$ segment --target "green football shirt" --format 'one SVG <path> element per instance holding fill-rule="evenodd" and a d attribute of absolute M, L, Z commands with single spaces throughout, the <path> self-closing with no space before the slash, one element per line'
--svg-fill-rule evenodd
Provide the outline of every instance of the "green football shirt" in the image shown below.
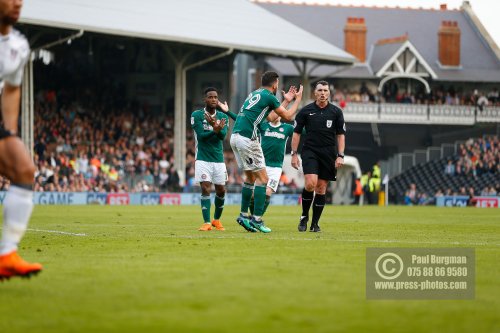
<path fill-rule="evenodd" d="M 258 136 L 258 125 L 265 120 L 269 113 L 280 106 L 280 103 L 276 97 L 269 90 L 262 88 L 252 91 L 245 101 L 238 115 L 233 129 L 233 133 L 239 133 L 240 135 L 255 140 Z"/>
<path fill-rule="evenodd" d="M 264 154 L 266 166 L 282 168 L 287 143 L 288 139 L 292 136 L 294 128 L 292 125 L 285 123 L 280 123 L 277 127 L 268 122 L 264 122 L 259 125 L 261 140 L 261 146 Z"/>
<path fill-rule="evenodd" d="M 227 132 L 228 116 L 217 110 L 215 116 L 217 120 L 226 119 L 226 124 L 222 130 L 218 133 L 215 133 L 212 126 L 207 121 L 204 116 L 205 110 L 203 109 L 194 111 L 191 116 L 191 124 L 195 137 L 196 160 L 200 160 L 210 162 L 218 162 L 216 163 L 224 162 L 223 149 L 223 141 Z"/>

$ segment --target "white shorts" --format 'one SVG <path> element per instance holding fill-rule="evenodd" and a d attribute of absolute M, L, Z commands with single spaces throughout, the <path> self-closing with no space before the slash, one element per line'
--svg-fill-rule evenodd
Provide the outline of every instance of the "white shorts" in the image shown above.
<path fill-rule="evenodd" d="M 236 158 L 239 167 L 246 171 L 257 171 L 262 170 L 265 166 L 265 162 L 264 157 L 260 143 L 258 140 L 252 140 L 243 136 L 239 135 L 237 132 L 231 135 L 230 143 Z"/>
<path fill-rule="evenodd" d="M 195 180 L 197 183 L 206 182 L 210 182 L 217 185 L 224 185 L 227 181 L 228 177 L 225 163 L 210 162 L 199 160 L 195 160 Z"/>
<path fill-rule="evenodd" d="M 266 171 L 268 176 L 268 180 L 267 187 L 271 188 L 274 192 L 276 192 L 280 182 L 280 180 L 282 173 L 282 168 L 276 167 L 267 167 L 266 165 Z"/>

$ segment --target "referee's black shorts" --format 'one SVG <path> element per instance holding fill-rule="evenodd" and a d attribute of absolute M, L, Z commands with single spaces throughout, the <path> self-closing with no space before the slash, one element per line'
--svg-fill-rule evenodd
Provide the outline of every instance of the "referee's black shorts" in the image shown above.
<path fill-rule="evenodd" d="M 6 138 L 13 135 L 11 134 L 13 133 L 11 133 L 3 128 L 4 127 L 0 126 L 0 139 L 2 139 Z"/>
<path fill-rule="evenodd" d="M 335 150 L 329 149 L 319 150 L 303 149 L 301 153 L 302 165 L 304 174 L 317 174 L 319 179 L 334 181 L 336 180 L 336 170 L 335 166 L 336 154 Z"/>

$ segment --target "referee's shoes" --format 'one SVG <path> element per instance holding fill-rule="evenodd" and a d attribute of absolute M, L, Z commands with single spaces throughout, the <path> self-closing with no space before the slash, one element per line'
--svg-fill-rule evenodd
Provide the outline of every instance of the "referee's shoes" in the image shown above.
<path fill-rule="evenodd" d="M 307 229 L 307 223 L 309 219 L 308 216 L 302 216 L 301 215 L 300 220 L 298 227 L 298 231 L 301 232 L 305 232 Z"/>
<path fill-rule="evenodd" d="M 316 223 L 316 224 L 313 223 L 312 225 L 311 223 L 310 230 L 308 231 L 313 232 L 321 232 L 321 230 L 319 226 L 320 225 Z"/>
<path fill-rule="evenodd" d="M 308 216 L 301 216 L 300 221 L 298 227 L 298 231 L 301 232 L 305 232 L 307 229 L 307 225 L 309 218 Z M 311 232 L 321 232 L 321 228 L 319 227 L 318 223 L 312 223 L 309 230 Z"/>

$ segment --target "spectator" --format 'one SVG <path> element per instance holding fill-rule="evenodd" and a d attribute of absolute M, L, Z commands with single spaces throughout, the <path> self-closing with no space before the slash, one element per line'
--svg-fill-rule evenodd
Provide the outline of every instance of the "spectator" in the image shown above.
<path fill-rule="evenodd" d="M 418 202 L 419 195 L 416 188 L 416 184 L 412 183 L 409 188 L 406 192 L 405 199 L 405 204 L 410 205 L 417 204 Z"/>
<path fill-rule="evenodd" d="M 455 166 L 452 161 L 453 160 L 448 160 L 448 162 L 445 168 L 444 173 L 448 175 L 453 176 L 455 175 Z"/>
<path fill-rule="evenodd" d="M 468 196 L 468 194 L 465 187 L 461 187 L 459 193 L 460 196 Z"/>
<path fill-rule="evenodd" d="M 489 103 L 493 105 L 496 105 L 497 102 L 499 102 L 499 93 L 498 88 L 495 87 L 492 91 L 489 92 L 487 98 L 488 96 Z"/>
<path fill-rule="evenodd" d="M 488 187 L 484 187 L 480 193 L 480 196 L 487 196 L 489 195 L 489 191 Z"/>
<path fill-rule="evenodd" d="M 485 106 L 488 106 L 488 100 L 486 96 L 485 97 L 483 93 L 481 93 L 480 96 L 477 101 L 477 105 L 480 111 L 482 112 Z"/>
<path fill-rule="evenodd" d="M 494 186 L 490 186 L 488 190 L 488 196 L 496 196 L 497 194 L 497 192 Z"/>
<path fill-rule="evenodd" d="M 418 205 L 429 205 L 432 201 L 433 203 L 433 198 L 429 198 L 426 193 L 421 193 L 418 198 Z"/>

